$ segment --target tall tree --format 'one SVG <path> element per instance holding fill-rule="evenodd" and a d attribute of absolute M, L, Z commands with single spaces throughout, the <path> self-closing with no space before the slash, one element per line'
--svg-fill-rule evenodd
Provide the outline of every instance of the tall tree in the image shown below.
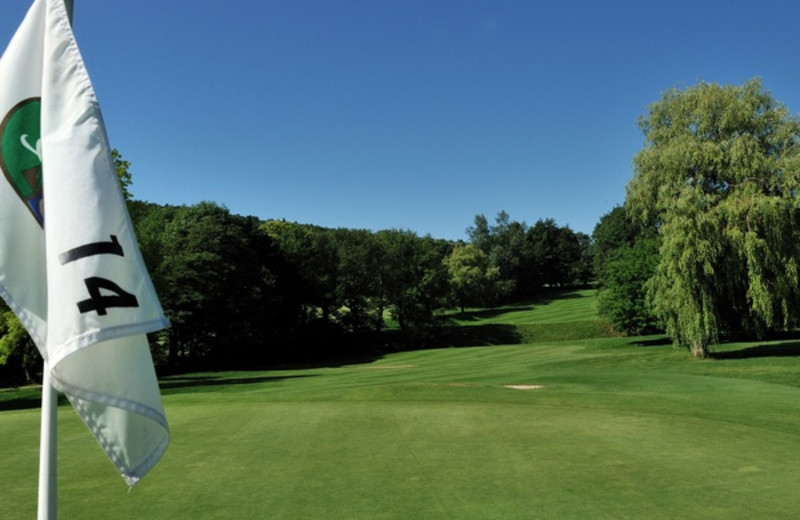
<path fill-rule="evenodd" d="M 595 278 L 594 267 L 594 250 L 592 246 L 592 237 L 582 232 L 575 232 L 575 238 L 578 245 L 579 257 L 572 267 L 572 281 L 582 285 L 587 285 Z"/>
<path fill-rule="evenodd" d="M 419 237 L 413 231 L 399 230 L 384 230 L 375 234 L 382 247 L 385 260 L 382 267 L 382 289 L 385 300 L 389 305 L 403 332 L 412 340 L 424 342 L 436 323 L 436 311 L 446 308 L 449 290 L 448 273 L 443 260 L 450 252 L 448 243 L 428 237 Z"/>
<path fill-rule="evenodd" d="M 471 244 L 484 252 L 497 278 L 494 284 L 498 297 L 502 299 L 516 291 L 525 291 L 528 287 L 522 287 L 521 281 L 526 278 L 529 268 L 526 261 L 528 251 L 526 237 L 527 225 L 523 222 L 511 221 L 509 214 L 501 210 L 496 216 L 494 225 L 489 225 L 487 218 L 481 214 L 477 215 L 474 220 L 474 225 L 466 229 Z"/>
<path fill-rule="evenodd" d="M 463 312 L 466 305 L 493 305 L 497 303 L 499 290 L 498 286 L 499 276 L 499 269 L 490 265 L 489 259 L 485 252 L 472 244 L 457 244 L 453 249 L 450 255 L 446 257 L 444 261 L 450 277 L 450 285 L 454 299 Z"/>
<path fill-rule="evenodd" d="M 268 236 L 258 229 L 259 223 L 255 218 L 232 215 L 227 209 L 210 202 L 204 202 L 193 206 L 178 208 L 165 225 L 161 248 L 163 259 L 158 265 L 154 278 L 162 303 L 172 325 L 168 332 L 169 364 L 173 367 L 213 363 L 217 366 L 241 366 L 246 356 L 263 358 L 263 324 L 272 318 L 267 312 L 273 291 L 274 276 L 263 260 L 272 245 Z"/>
<path fill-rule="evenodd" d="M 383 309 L 380 272 L 384 262 L 384 255 L 379 243 L 374 234 L 367 230 L 336 229 L 333 233 L 338 261 L 335 293 L 339 308 L 340 320 L 347 332 L 358 333 L 379 331 L 383 325 Z"/>
<path fill-rule="evenodd" d="M 800 185 L 800 123 L 755 80 L 737 87 L 702 83 L 684 90 L 672 89 L 651 106 L 639 123 L 647 141 L 634 160 L 635 174 L 628 186 L 626 203 L 642 222 L 654 221 L 661 233 L 660 259 L 649 285 L 649 296 L 656 314 L 661 318 L 673 340 L 690 348 L 694 356 L 706 357 L 709 346 L 722 335 L 740 333 L 755 334 L 796 325 L 799 307 L 800 214 L 798 208 L 798 189 Z"/>
<path fill-rule="evenodd" d="M 271 220 L 261 224 L 261 229 L 275 242 L 288 268 L 283 274 L 285 279 L 293 288 L 292 295 L 287 295 L 294 302 L 292 306 L 302 314 L 294 319 L 305 327 L 318 320 L 329 321 L 337 311 L 336 293 L 338 268 L 339 262 L 335 240 L 330 230 L 316 226 L 276 220 Z"/>
<path fill-rule="evenodd" d="M 655 332 L 659 330 L 659 323 L 646 300 L 646 286 L 653 274 L 659 258 L 658 251 L 658 241 L 654 238 L 643 238 L 631 244 L 624 244 L 615 249 L 608 257 L 598 281 L 598 310 L 600 314 L 610 320 L 618 332 L 630 335 L 637 335 Z"/>
<path fill-rule="evenodd" d="M 616 206 L 600 218 L 593 231 L 592 240 L 594 270 L 599 276 L 613 252 L 622 246 L 632 246 L 644 232 L 645 227 L 632 218 L 624 206 Z M 655 228 L 652 232 L 655 236 Z"/>
<path fill-rule="evenodd" d="M 533 258 L 537 269 L 538 285 L 561 286 L 569 284 L 574 281 L 573 277 L 576 268 L 582 259 L 582 252 L 580 243 L 575 233 L 568 227 L 559 227 L 553 219 L 538 220 L 528 231 L 528 239 L 531 245 Z"/>
<path fill-rule="evenodd" d="M 618 332 L 634 335 L 652 332 L 659 330 L 659 323 L 646 300 L 646 285 L 652 276 L 659 259 L 657 234 L 654 227 L 643 226 L 630 218 L 624 206 L 618 206 L 602 217 L 593 231 L 594 265 L 598 290 L 599 309 L 600 314 L 611 321 Z"/>

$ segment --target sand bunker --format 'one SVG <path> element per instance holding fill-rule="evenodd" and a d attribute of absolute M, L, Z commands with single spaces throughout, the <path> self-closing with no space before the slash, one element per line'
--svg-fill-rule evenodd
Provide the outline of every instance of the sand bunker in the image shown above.
<path fill-rule="evenodd" d="M 544 388 L 544 386 L 542 385 L 504 385 L 505 388 L 513 389 L 518 390 L 535 390 Z"/>

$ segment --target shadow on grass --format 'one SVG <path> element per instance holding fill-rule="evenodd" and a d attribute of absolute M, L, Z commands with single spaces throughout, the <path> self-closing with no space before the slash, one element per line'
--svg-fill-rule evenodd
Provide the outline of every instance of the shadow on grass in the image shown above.
<path fill-rule="evenodd" d="M 546 292 L 542 295 L 534 300 L 535 303 L 548 303 L 555 300 L 572 299 L 580 299 L 586 297 L 580 293 L 580 289 L 553 289 Z"/>
<path fill-rule="evenodd" d="M 795 357 L 800 356 L 800 341 L 786 342 L 773 344 L 759 345 L 738 350 L 721 352 L 714 352 L 710 354 L 710 358 L 723 360 L 730 359 L 741 359 L 771 357 Z"/>
<path fill-rule="evenodd" d="M 671 345 L 674 343 L 667 337 L 660 337 L 660 338 L 641 340 L 632 341 L 631 344 L 636 346 L 643 347 L 657 347 Z"/>
<path fill-rule="evenodd" d="M 511 312 L 522 311 L 528 311 L 533 310 L 534 306 L 532 305 L 518 305 L 514 306 L 507 306 L 490 309 L 484 309 L 472 311 L 467 311 L 461 312 L 447 316 L 448 320 L 467 322 L 471 322 L 489 319 Z"/>
<path fill-rule="evenodd" d="M 586 320 L 572 322 L 517 325 L 500 324 L 442 327 L 436 337 L 433 347 L 460 347 L 529 344 L 549 342 L 575 341 L 598 338 L 609 338 L 618 336 L 608 324 L 601 320 Z"/>
<path fill-rule="evenodd" d="M 510 344 L 516 344 L 520 343 L 522 339 L 517 327 L 512 325 L 492 324 L 487 325 L 480 325 L 465 327 L 443 327 L 437 335 L 434 346 L 439 347 L 460 347 L 483 346 Z"/>
<path fill-rule="evenodd" d="M 227 387 L 240 385 L 259 384 L 299 378 L 314 377 L 313 375 L 270 376 L 244 377 L 227 377 L 223 375 L 206 374 L 197 376 L 175 376 L 161 380 L 159 384 L 162 395 L 174 394 L 188 392 L 212 392 Z M 8 389 L 0 392 L 0 411 L 33 409 L 41 407 L 41 387 L 27 387 L 19 389 Z M 58 401 L 61 406 L 69 403 L 68 399 L 64 395 L 59 394 Z"/>
<path fill-rule="evenodd" d="M 186 389 L 191 389 L 192 392 L 205 391 L 213 391 L 223 387 L 267 383 L 299 378 L 314 377 L 310 374 L 285 376 L 267 376 L 245 377 L 227 377 L 223 375 L 205 374 L 197 376 L 173 376 L 162 380 L 158 383 L 163 394 L 170 394 L 181 393 Z"/>
<path fill-rule="evenodd" d="M 23 389 L 8 389 L 0 392 L 0 411 L 33 409 L 41 407 L 41 387 L 30 387 Z M 68 401 L 65 396 L 59 394 L 58 401 L 59 406 L 68 403 Z"/>
<path fill-rule="evenodd" d="M 558 300 L 577 299 L 586 297 L 576 289 L 546 289 L 538 295 L 513 304 L 501 306 L 496 308 L 469 310 L 447 315 L 447 319 L 464 322 L 471 322 L 489 319 L 511 312 L 518 312 L 531 311 L 537 306 L 543 306 Z"/>

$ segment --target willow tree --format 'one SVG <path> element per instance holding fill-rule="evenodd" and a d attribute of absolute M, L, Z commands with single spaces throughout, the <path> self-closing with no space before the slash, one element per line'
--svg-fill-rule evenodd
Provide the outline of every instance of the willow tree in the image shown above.
<path fill-rule="evenodd" d="M 651 105 L 639 124 L 645 136 L 645 146 L 634 159 L 635 175 L 628 185 L 626 203 L 643 222 L 655 223 L 661 235 L 660 261 L 648 285 L 649 300 L 674 342 L 687 346 L 695 356 L 706 357 L 710 346 L 722 336 L 742 333 L 758 336 L 772 330 L 788 328 L 797 324 L 800 305 L 798 266 L 800 259 L 800 215 L 798 204 L 800 177 L 800 122 L 765 90 L 757 79 L 738 87 L 701 83 L 683 90 L 666 91 L 661 100 Z"/>

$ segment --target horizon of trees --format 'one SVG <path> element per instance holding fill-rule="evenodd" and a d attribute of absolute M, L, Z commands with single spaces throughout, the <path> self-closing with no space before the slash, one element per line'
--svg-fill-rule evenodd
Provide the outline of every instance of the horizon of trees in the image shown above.
<path fill-rule="evenodd" d="M 163 372 L 261 367 L 289 362 L 312 362 L 367 355 L 378 349 L 399 349 L 434 344 L 443 311 L 460 307 L 493 306 L 530 297 L 543 287 L 588 283 L 592 277 L 590 238 L 548 218 L 529 226 L 500 211 L 492 225 L 480 214 L 468 231 L 469 241 L 449 241 L 398 229 L 375 231 L 320 226 L 237 215 L 216 203 L 204 202 L 189 206 L 161 205 L 127 198 L 140 249 L 172 327 L 149 336 L 156 369 Z M 39 354 L 14 315 L 3 305 L 0 309 L 0 384 L 35 380 L 41 369 Z M 126 192 L 130 184 L 129 164 L 115 154 Z M 398 327 L 387 328 L 386 319 L 392 320 Z"/>

